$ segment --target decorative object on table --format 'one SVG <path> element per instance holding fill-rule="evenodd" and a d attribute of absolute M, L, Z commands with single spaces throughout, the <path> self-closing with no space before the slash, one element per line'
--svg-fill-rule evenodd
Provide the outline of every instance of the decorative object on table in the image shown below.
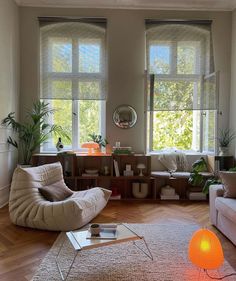
<path fill-rule="evenodd" d="M 63 142 L 62 144 L 61 136 L 60 138 L 59 136 L 58 141 L 56 145 L 57 151 L 62 151 L 64 147 Z"/>
<path fill-rule="evenodd" d="M 95 149 L 99 149 L 99 144 L 95 142 L 91 141 L 90 142 L 86 142 L 81 145 L 81 148 L 87 148 L 88 150 L 88 155 L 94 155 L 96 154 Z"/>
<path fill-rule="evenodd" d="M 90 225 L 89 231 L 88 231 L 86 239 L 96 239 L 109 240 L 113 240 L 117 239 L 117 224 L 94 224 Z"/>
<path fill-rule="evenodd" d="M 117 107 L 113 113 L 113 121 L 116 126 L 122 129 L 127 129 L 131 128 L 136 124 L 137 120 L 137 114 L 134 108 L 129 105 L 121 105 Z"/>
<path fill-rule="evenodd" d="M 113 154 L 124 155 L 128 155 L 132 154 L 132 148 L 130 147 L 113 147 Z"/>
<path fill-rule="evenodd" d="M 132 192 L 134 197 L 138 199 L 142 199 L 147 197 L 148 195 L 148 184 L 146 183 L 132 183 Z"/>
<path fill-rule="evenodd" d="M 91 224 L 89 229 L 91 238 L 93 236 L 94 236 L 98 237 L 100 233 L 100 231 L 101 229 L 99 224 Z"/>
<path fill-rule="evenodd" d="M 98 169 L 85 169 L 85 173 L 82 173 L 82 176 L 92 177 L 90 176 L 94 177 L 99 176 Z"/>
<path fill-rule="evenodd" d="M 140 171 L 139 176 L 144 176 L 143 171 L 146 167 L 143 163 L 139 163 L 137 166 L 137 167 Z"/>
<path fill-rule="evenodd" d="M 120 148 L 120 142 L 118 140 L 116 143 L 115 141 L 115 146 L 116 148 Z"/>
<path fill-rule="evenodd" d="M 108 166 L 104 166 L 104 175 L 106 175 L 106 176 L 110 174 L 109 167 Z"/>
<path fill-rule="evenodd" d="M 61 136 L 70 141 L 70 138 L 62 127 L 57 125 L 52 125 L 47 122 L 49 116 L 52 116 L 56 110 L 49 108 L 49 103 L 45 103 L 44 101 L 38 101 L 33 104 L 32 109 L 27 111 L 26 116 L 27 122 L 17 122 L 15 118 L 15 112 L 9 113 L 7 117 L 2 120 L 1 124 L 6 127 L 11 128 L 14 132 L 18 134 L 19 141 L 14 140 L 10 135 L 6 141 L 11 145 L 18 149 L 22 152 L 22 164 L 29 165 L 33 154 L 40 146 L 49 139 L 52 135 Z"/>
<path fill-rule="evenodd" d="M 168 185 L 167 185 L 163 187 L 162 186 L 161 193 L 162 195 L 167 196 L 171 196 L 175 195 L 175 189 L 172 187 Z"/>
<path fill-rule="evenodd" d="M 106 144 L 106 154 L 112 154 L 112 148 L 110 144 Z"/>
<path fill-rule="evenodd" d="M 179 200 L 179 195 L 177 194 L 176 193 L 174 188 L 168 185 L 163 187 L 162 187 L 160 196 L 161 200 Z"/>
<path fill-rule="evenodd" d="M 118 177 L 120 176 L 119 167 L 118 168 L 118 163 L 115 159 L 113 160 L 114 164 L 115 176 Z"/>
<path fill-rule="evenodd" d="M 230 129 L 221 129 L 219 135 L 219 137 L 217 139 L 219 143 L 219 155 L 221 156 L 225 156 L 229 155 L 229 146 L 232 141 L 236 138 L 236 133 Z"/>
<path fill-rule="evenodd" d="M 127 164 L 125 165 L 126 167 L 126 171 L 131 171 L 131 167 L 132 168 L 131 164 Z"/>
<path fill-rule="evenodd" d="M 189 244 L 188 255 L 191 262 L 196 265 L 202 269 L 207 270 L 217 269 L 222 265 L 224 261 L 224 257 L 222 247 L 220 242 L 216 234 L 211 231 L 207 229 L 200 229 L 195 232 L 192 237 Z"/>
<path fill-rule="evenodd" d="M 134 176 L 134 174 L 133 170 L 131 171 L 124 170 L 123 174 L 125 175 L 123 176 Z"/>
<path fill-rule="evenodd" d="M 130 164 L 126 164 L 126 168 L 123 173 L 124 173 L 124 176 L 133 176 L 134 174 L 133 170 L 131 170 L 131 165 Z"/>
<path fill-rule="evenodd" d="M 93 133 L 91 134 L 89 134 L 89 139 L 90 137 L 89 142 L 91 139 L 91 141 L 95 142 L 99 145 L 100 153 L 103 146 L 105 148 L 108 143 L 106 139 L 105 138 L 104 139 L 102 135 Z"/>

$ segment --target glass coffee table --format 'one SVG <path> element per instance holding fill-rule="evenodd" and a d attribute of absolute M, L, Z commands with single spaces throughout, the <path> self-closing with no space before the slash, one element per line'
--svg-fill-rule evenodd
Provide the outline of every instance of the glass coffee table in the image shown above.
<path fill-rule="evenodd" d="M 66 236 L 61 244 L 60 248 L 56 257 L 56 264 L 62 280 L 67 280 L 68 277 L 73 266 L 75 260 L 80 250 L 85 250 L 92 249 L 100 247 L 112 245 L 125 242 L 132 241 L 135 246 L 147 256 L 152 260 L 153 260 L 152 254 L 146 242 L 144 237 L 139 235 L 134 231 L 132 229 L 129 225 L 122 223 L 117 225 L 117 235 L 116 239 L 101 239 L 97 238 L 89 239 L 87 238 L 88 234 L 88 230 L 78 230 L 74 231 L 66 232 Z M 61 251 L 67 239 L 69 240 L 75 252 L 74 256 L 67 272 L 66 276 L 64 276 L 60 266 L 60 261 L 59 259 Z M 134 240 L 142 240 L 145 245 L 147 251 L 145 251 L 136 244 Z M 107 224 L 101 224 L 104 226 Z"/>

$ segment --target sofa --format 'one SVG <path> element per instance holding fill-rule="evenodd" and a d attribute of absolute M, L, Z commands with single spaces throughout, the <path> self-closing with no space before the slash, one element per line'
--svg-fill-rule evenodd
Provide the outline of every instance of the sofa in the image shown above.
<path fill-rule="evenodd" d="M 210 193 L 210 220 L 211 224 L 218 228 L 228 239 L 232 241 L 235 246 L 236 244 L 236 199 L 230 198 L 225 198 L 223 197 L 224 193 L 223 185 L 211 185 L 209 195 Z"/>
<path fill-rule="evenodd" d="M 156 188 L 156 192 L 160 194 L 162 186 L 168 185 L 173 186 L 178 194 L 180 195 L 180 198 L 185 199 L 188 191 L 192 188 L 188 183 L 188 179 L 189 179 L 192 167 L 192 164 L 198 160 L 203 157 L 208 165 L 208 156 L 204 154 L 185 154 L 181 152 L 167 152 L 169 153 L 162 152 L 164 153 L 155 154 L 151 155 L 151 176 L 155 178 Z M 208 169 L 201 173 L 204 177 L 208 178 L 212 176 L 213 172 L 209 164 Z M 201 191 L 203 187 L 194 187 L 195 191 Z M 170 177 L 172 175 L 173 179 L 171 181 Z M 170 173 L 170 170 L 174 171 Z"/>
<path fill-rule="evenodd" d="M 19 167 L 15 169 L 11 186 L 9 202 L 9 208 L 10 218 L 13 223 L 19 226 L 27 227 L 45 230 L 58 231 L 69 231 L 80 228 L 91 221 L 96 216 L 97 216 L 106 205 L 111 194 L 111 191 L 98 187 L 87 190 L 75 192 L 70 191 L 71 195 L 64 200 L 55 202 L 48 201 L 40 192 L 40 188 L 47 186 L 50 188 L 55 184 L 59 189 L 59 184 L 64 183 L 62 168 L 61 164 L 59 162 L 30 168 L 21 168 Z"/>

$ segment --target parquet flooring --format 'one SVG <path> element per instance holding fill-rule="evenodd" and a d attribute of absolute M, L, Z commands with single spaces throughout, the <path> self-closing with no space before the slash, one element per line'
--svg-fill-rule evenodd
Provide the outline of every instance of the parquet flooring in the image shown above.
<path fill-rule="evenodd" d="M 0 281 L 27 281 L 31 279 L 42 260 L 53 244 L 58 234 L 57 232 L 40 231 L 14 226 L 10 221 L 8 213 L 8 208 L 6 207 L 0 209 Z M 166 202 L 151 203 L 143 202 L 120 202 L 109 202 L 108 206 L 104 209 L 98 217 L 94 219 L 94 222 L 119 222 L 142 223 L 155 223 L 172 221 L 179 222 L 195 222 L 202 226 L 206 226 L 216 232 L 222 241 L 225 257 L 236 271 L 236 247 L 226 238 L 213 227 L 209 224 L 209 207 L 207 203 L 203 202 L 199 203 L 185 202 L 170 203 Z"/>

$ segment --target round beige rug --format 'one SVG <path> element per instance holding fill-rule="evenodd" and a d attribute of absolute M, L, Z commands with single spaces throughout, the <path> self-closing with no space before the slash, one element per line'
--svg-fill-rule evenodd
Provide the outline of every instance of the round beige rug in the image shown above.
<path fill-rule="evenodd" d="M 67 280 L 74 281 L 80 280 L 87 281 L 145 281 L 149 280 L 168 281 L 183 281 L 212 280 L 206 277 L 205 273 L 190 263 L 188 259 L 188 244 L 194 231 L 200 228 L 196 225 L 192 224 L 185 224 L 170 223 L 166 224 L 129 224 L 129 227 L 145 238 L 154 258 L 153 261 L 150 259 L 131 242 L 129 242 L 88 250 L 83 250 L 79 252 Z M 61 280 L 55 261 L 55 257 L 63 240 L 65 239 L 65 233 L 61 233 L 57 240 L 42 263 L 32 281 L 52 281 Z M 73 257 L 74 253 L 69 241 L 66 241 L 60 256 L 60 263 L 65 276 Z M 234 271 L 229 264 L 225 261 L 224 265 L 217 271 L 210 271 L 211 275 L 217 277 L 230 273 Z M 146 251 L 143 241 L 135 242 Z M 235 276 L 226 279 L 230 281 L 236 280 Z"/>

